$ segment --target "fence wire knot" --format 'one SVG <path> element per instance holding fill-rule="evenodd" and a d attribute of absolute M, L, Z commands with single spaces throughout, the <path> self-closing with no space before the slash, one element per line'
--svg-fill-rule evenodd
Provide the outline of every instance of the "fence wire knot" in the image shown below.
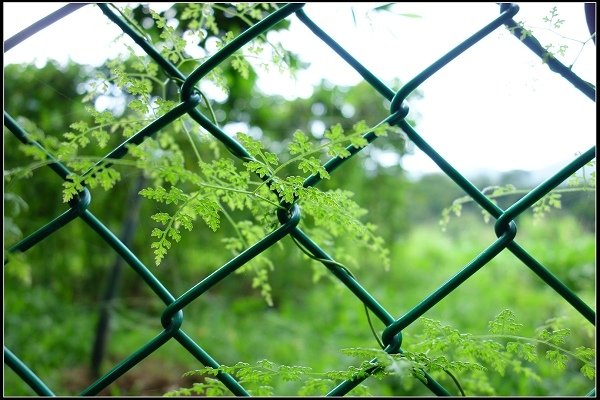
<path fill-rule="evenodd" d="M 398 124 L 400 121 L 404 120 L 409 113 L 410 109 L 408 104 L 405 99 L 401 98 L 399 95 L 402 91 L 398 91 L 394 97 L 390 105 L 390 113 L 394 116 L 389 120 L 390 124 Z"/>
<path fill-rule="evenodd" d="M 72 210 L 76 212 L 79 215 L 86 211 L 91 203 L 91 194 L 87 187 L 84 187 L 82 191 L 72 198 L 68 203 Z"/>
<path fill-rule="evenodd" d="M 501 217 L 497 221 L 494 226 L 495 232 L 498 238 L 506 235 L 506 239 L 512 240 L 516 237 L 517 231 L 517 227 L 515 222 L 511 220 L 507 222 Z"/>
<path fill-rule="evenodd" d="M 176 311 L 167 307 L 163 313 L 161 317 L 161 323 L 163 327 L 171 336 L 177 332 L 180 328 L 183 322 L 183 310 L 178 310 Z"/>

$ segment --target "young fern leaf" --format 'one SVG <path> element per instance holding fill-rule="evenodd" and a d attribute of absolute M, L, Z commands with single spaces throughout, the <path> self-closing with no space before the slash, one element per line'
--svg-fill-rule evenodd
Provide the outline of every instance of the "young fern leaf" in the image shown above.
<path fill-rule="evenodd" d="M 302 132 L 303 131 L 298 130 L 294 133 L 292 142 L 288 146 L 288 150 L 291 155 L 297 155 L 301 154 L 310 153 L 314 150 L 311 142 L 307 135 Z"/>
<path fill-rule="evenodd" d="M 515 314 L 509 310 L 503 310 L 489 324 L 491 335 L 475 335 L 463 333 L 452 327 L 435 320 L 424 318 L 419 319 L 418 331 L 409 334 L 405 331 L 405 341 L 410 343 L 409 349 L 404 349 L 402 354 L 389 354 L 382 349 L 358 347 L 341 349 L 341 354 L 360 360 L 359 366 L 350 366 L 345 370 L 317 372 L 308 367 L 279 365 L 269 360 L 262 360 L 253 365 L 241 362 L 232 366 L 210 367 L 188 372 L 184 375 L 201 375 L 205 383 L 195 383 L 193 387 L 169 392 L 169 396 L 186 394 L 207 395 L 208 389 L 216 385 L 225 392 L 224 386 L 211 378 L 221 372 L 230 374 L 253 393 L 258 393 L 261 387 L 267 392 L 271 392 L 273 382 L 277 379 L 302 382 L 298 395 L 303 396 L 323 395 L 341 382 L 372 377 L 376 379 L 392 376 L 402 377 L 399 382 L 407 388 L 417 381 L 426 382 L 425 372 L 438 381 L 449 380 L 462 396 L 487 394 L 496 395 L 495 389 L 491 384 L 490 369 L 502 376 L 510 371 L 526 379 L 542 381 L 532 368 L 523 365 L 522 361 L 539 362 L 537 344 L 553 345 L 552 349 L 545 352 L 545 357 L 559 372 L 565 369 L 570 356 L 582 361 L 581 374 L 590 379 L 595 379 L 595 350 L 583 347 L 571 351 L 556 346 L 549 341 L 562 342 L 568 333 L 568 329 L 562 328 L 559 320 L 550 321 L 539 329 L 540 332 L 550 330 L 557 333 L 554 339 L 552 333 L 540 334 L 536 337 L 520 337 L 515 335 L 523 325 L 517 323 Z M 360 385 L 349 394 L 356 395 L 371 395 L 366 386 Z"/>
<path fill-rule="evenodd" d="M 222 396 L 228 391 L 221 382 L 211 377 L 221 373 L 226 373 L 231 375 L 241 384 L 246 387 L 251 395 L 262 396 L 273 396 L 273 390 L 272 385 L 274 381 L 291 382 L 303 382 L 298 393 L 303 396 L 310 396 L 319 395 L 329 390 L 341 381 L 351 378 L 361 371 L 361 368 L 350 367 L 345 371 L 339 371 L 317 372 L 308 367 L 280 365 L 268 360 L 261 360 L 253 364 L 239 362 L 232 366 L 223 365 L 218 368 L 207 367 L 185 373 L 184 376 L 200 375 L 204 382 L 193 384 L 192 388 L 183 388 L 168 392 L 165 396 L 196 395 L 209 395 L 210 390 Z M 350 393 L 356 395 L 370 395 L 366 386 L 360 385 Z"/>
<path fill-rule="evenodd" d="M 567 188 L 560 187 L 553 190 L 536 202 L 532 207 L 534 221 L 540 221 L 548 213 L 554 209 L 561 209 L 562 206 L 561 199 L 563 193 L 574 192 L 579 191 L 583 192 L 590 191 L 595 191 L 595 171 L 588 174 L 587 170 L 595 165 L 595 161 L 592 161 L 570 177 L 567 183 Z M 454 200 L 451 205 L 443 209 L 439 223 L 442 231 L 446 230 L 452 216 L 460 217 L 462 213 L 464 204 L 474 202 L 470 196 L 463 196 Z M 497 204 L 497 199 L 508 196 L 523 195 L 527 194 L 529 190 L 516 188 L 513 184 L 506 184 L 502 186 L 492 186 L 482 189 L 482 193 L 486 195 L 493 203 Z M 486 224 L 491 220 L 491 216 L 486 210 L 482 209 L 483 220 Z"/>
<path fill-rule="evenodd" d="M 151 246 L 154 250 L 156 265 L 159 265 L 171 246 L 171 239 L 178 243 L 181 239 L 180 226 L 190 231 L 194 228 L 192 222 L 199 215 L 210 228 L 214 231 L 218 229 L 220 222 L 220 218 L 219 214 L 220 208 L 217 202 L 206 196 L 202 196 L 202 192 L 198 192 L 187 194 L 177 187 L 172 186 L 169 191 L 160 186 L 156 188 L 147 188 L 140 191 L 140 195 L 164 204 L 172 204 L 179 207 L 176 212 L 172 215 L 165 213 L 157 213 L 152 216 L 152 219 L 162 224 L 166 228 L 163 230 L 155 228 L 150 236 L 158 238 L 158 241 L 152 243 Z"/>
<path fill-rule="evenodd" d="M 518 332 L 523 325 L 516 323 L 516 316 L 511 310 L 505 309 L 492 320 L 489 324 L 490 330 L 489 328 L 490 333 L 503 335 L 506 334 L 513 334 Z"/>
<path fill-rule="evenodd" d="M 162 262 L 174 244 L 180 241 L 184 230 L 192 230 L 198 217 L 213 231 L 219 228 L 223 215 L 233 226 L 238 236 L 225 244 L 236 255 L 261 239 L 279 224 L 276 215 L 282 201 L 291 204 L 297 201 L 307 216 L 303 223 L 312 224 L 327 238 L 349 236 L 388 259 L 387 251 L 383 246 L 383 240 L 375 235 L 375 226 L 361 222 L 366 211 L 355 203 L 350 192 L 338 190 L 324 192 L 313 187 L 304 188 L 304 182 L 310 174 L 329 180 L 329 173 L 323 165 L 326 158 L 335 157 L 345 158 L 349 156 L 348 146 L 362 148 L 369 143 L 363 136 L 372 130 L 376 136 L 386 135 L 387 124 L 370 129 L 363 120 L 346 133 L 339 123 L 329 128 L 319 143 L 301 131 L 295 132 L 286 155 L 280 155 L 266 149 L 261 142 L 245 134 L 238 134 L 237 138 L 252 157 L 241 166 L 225 156 L 212 161 L 203 161 L 197 150 L 195 163 L 187 159 L 189 145 L 180 147 L 177 134 L 186 132 L 194 149 L 189 117 L 184 116 L 139 144 L 127 146 L 129 160 L 121 160 L 123 165 L 133 165 L 142 170 L 152 181 L 152 186 L 141 191 L 140 195 L 168 209 L 162 209 L 151 217 L 156 224 L 151 234 L 151 247 L 157 266 Z M 163 81 L 157 63 L 147 56 L 139 56 L 132 47 L 126 63 L 121 57 L 107 62 L 107 73 L 92 80 L 86 101 L 91 102 L 100 95 L 110 95 L 116 88 L 126 94 L 128 112 L 132 117 L 119 118 L 110 111 L 99 111 L 92 107 L 87 108 L 92 120 L 73 123 L 61 139 L 38 134 L 43 145 L 75 172 L 68 176 L 63 188 L 63 200 L 67 203 L 86 187 L 110 189 L 121 179 L 120 172 L 104 163 L 95 164 L 97 160 L 86 159 L 79 153 L 93 144 L 100 148 L 107 146 L 113 134 L 120 130 L 127 139 L 178 104 L 166 98 L 167 87 L 172 80 Z M 205 40 L 211 34 L 218 37 L 221 46 L 234 39 L 235 35 L 218 26 L 214 14 L 215 9 L 231 15 L 250 25 L 264 16 L 266 11 L 279 5 L 236 4 L 234 8 L 215 3 L 202 5 L 190 4 L 185 6 L 180 17 Z M 184 63 L 199 63 L 184 52 L 188 43 L 168 22 L 164 15 L 150 10 L 150 15 L 159 31 L 160 41 L 157 46 L 163 55 L 179 67 Z M 268 303 L 272 303 L 268 276 L 274 265 L 263 253 L 238 270 L 254 273 L 253 287 L 259 288 Z M 277 64 L 290 60 L 285 50 L 269 43 L 264 35 L 248 45 L 253 56 L 259 56 L 265 44 L 270 45 Z M 231 66 L 242 75 L 248 73 L 247 52 L 238 52 L 230 58 Z M 247 212 L 257 230 L 236 222 L 228 213 L 234 211 Z M 44 162 L 48 157 L 34 146 L 24 146 L 25 152 Z M 207 76 L 226 85 L 224 74 L 216 67 Z M 123 18 L 132 20 L 132 10 L 121 11 Z M 141 28 L 137 27 L 141 35 L 148 38 Z"/>
<path fill-rule="evenodd" d="M 72 173 L 67 176 L 67 180 L 63 184 L 63 202 L 67 202 L 69 201 L 84 190 L 84 186 L 88 186 L 92 189 L 100 185 L 105 190 L 109 190 L 120 180 L 121 176 L 118 171 L 111 167 L 107 167 L 103 162 L 94 166 L 90 169 L 84 175 L 80 175 Z M 77 165 L 80 167 L 84 167 L 88 166 L 90 162 L 85 160 Z"/>

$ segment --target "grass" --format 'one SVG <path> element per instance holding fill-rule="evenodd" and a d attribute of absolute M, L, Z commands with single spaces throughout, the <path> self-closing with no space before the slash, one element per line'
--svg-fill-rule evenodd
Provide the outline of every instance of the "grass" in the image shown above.
<path fill-rule="evenodd" d="M 239 361 L 253 363 L 264 358 L 279 364 L 308 366 L 319 372 L 344 369 L 354 362 L 339 351 L 348 347 L 378 347 L 367 322 L 362 305 L 346 288 L 326 278 L 312 284 L 312 269 L 296 259 L 297 265 L 285 263 L 271 275 L 276 306 L 270 309 L 255 292 L 239 289 L 248 285 L 247 277 L 235 275 L 223 281 L 184 309 L 183 330 L 221 364 L 231 365 Z M 97 306 L 89 299 L 73 302 L 60 301 L 50 287 L 42 285 L 27 288 L 14 284 L 5 287 L 5 344 L 43 379 L 56 394 L 76 395 L 91 383 L 87 368 L 96 321 Z M 425 317 L 440 320 L 464 332 L 486 334 L 487 322 L 505 308 L 511 309 L 523 324 L 525 333 L 530 334 L 547 319 L 563 315 L 569 318 L 572 334 L 566 346 L 576 347 L 582 345 L 594 347 L 593 328 L 511 254 L 503 252 L 466 282 L 426 313 Z M 483 225 L 478 219 L 465 216 L 452 223 L 461 225 L 443 233 L 435 226 L 418 227 L 408 236 L 392 244 L 392 269 L 386 272 L 366 257 L 360 258 L 364 263 L 355 273 L 362 285 L 397 318 L 421 301 L 495 240 L 492 227 Z M 586 282 L 587 266 L 594 263 L 595 247 L 593 235 L 580 233 L 572 220 L 546 221 L 546 225 L 534 225 L 532 221 L 522 222 L 517 241 L 562 279 L 570 279 L 579 294 L 586 300 L 594 300 L 594 288 Z M 182 378 L 183 373 L 202 366 L 175 341 L 170 341 L 114 383 L 102 394 L 155 396 L 177 387 L 189 387 L 195 378 Z M 132 301 L 125 290 L 113 320 L 113 329 L 104 372 L 143 346 L 161 331 L 160 312 L 150 313 L 146 310 L 162 310 L 162 305 L 154 298 Z M 536 367 L 544 382 L 528 381 L 490 373 L 490 382 L 500 395 L 584 395 L 594 384 L 579 374 L 577 363 L 569 363 L 567 370 L 559 373 L 541 360 Z M 368 385 L 374 395 L 429 395 L 428 391 L 418 384 L 407 390 L 391 377 L 380 381 L 369 379 Z M 5 395 L 30 395 L 34 394 L 6 367 L 5 377 Z M 297 385 L 283 384 L 274 391 L 282 395 L 296 395 Z M 376 321 L 375 329 L 380 333 L 384 326 Z M 573 238 L 572 246 L 561 241 Z M 555 230 L 561 234 L 549 235 L 548 230 Z M 410 350 L 410 341 L 403 344 Z"/>

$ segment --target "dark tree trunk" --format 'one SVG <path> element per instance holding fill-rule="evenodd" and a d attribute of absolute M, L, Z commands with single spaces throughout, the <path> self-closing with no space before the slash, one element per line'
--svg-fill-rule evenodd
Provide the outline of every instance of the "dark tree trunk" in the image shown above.
<path fill-rule="evenodd" d="M 118 294 L 118 288 L 120 283 L 123 260 L 121 257 L 117 256 L 108 276 L 104 293 L 100 306 L 99 317 L 92 351 L 91 364 L 91 372 L 94 378 L 100 377 L 101 371 L 101 365 L 106 353 L 107 346 L 110 330 L 110 321 L 114 304 L 114 301 Z M 146 185 L 146 179 L 141 172 L 135 183 L 132 187 L 128 195 L 127 204 L 128 213 L 124 222 L 121 236 L 121 240 L 125 246 L 130 247 L 138 222 L 141 196 L 137 193 Z"/>

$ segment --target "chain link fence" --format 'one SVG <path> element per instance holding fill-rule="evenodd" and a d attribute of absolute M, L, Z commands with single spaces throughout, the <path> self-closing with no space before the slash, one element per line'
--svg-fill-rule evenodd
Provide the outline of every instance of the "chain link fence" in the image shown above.
<path fill-rule="evenodd" d="M 286 209 L 277 213 L 281 225 L 178 297 L 169 292 L 145 264 L 100 220 L 89 209 L 92 199 L 91 193 L 86 187 L 69 204 L 69 209 L 9 249 L 10 253 L 25 252 L 76 219 L 81 220 L 102 238 L 166 305 L 160 319 L 164 330 L 82 391 L 80 395 L 95 395 L 102 391 L 167 342 L 176 342 L 205 366 L 220 367 L 219 362 L 183 330 L 184 317 L 183 310 L 216 284 L 229 276 L 248 262 L 289 235 L 348 288 L 348 296 L 355 296 L 386 326 L 380 339 L 387 353 L 394 354 L 402 352 L 402 331 L 444 299 L 502 252 L 508 251 L 521 261 L 524 268 L 529 269 L 594 326 L 596 312 L 517 242 L 518 231 L 514 220 L 581 168 L 595 159 L 595 146 L 584 152 L 563 168 L 506 209 L 502 209 L 437 153 L 406 119 L 410 106 L 406 100 L 419 86 L 472 46 L 502 26 L 508 27 L 521 42 L 547 63 L 549 68 L 568 81 L 591 100 L 595 102 L 595 89 L 555 58 L 548 58 L 544 47 L 533 37 L 525 34 L 513 18 L 520 11 L 516 4 L 500 4 L 499 16 L 440 58 L 398 90 L 391 89 L 360 63 L 315 23 L 304 11 L 301 3 L 285 4 L 237 36 L 187 76 L 180 71 L 126 21 L 106 4 L 97 4 L 103 13 L 142 48 L 167 75 L 182 83 L 180 87 L 181 101 L 163 116 L 153 121 L 105 156 L 98 164 L 126 156 L 129 145 L 136 145 L 186 114 L 228 148 L 240 160 L 252 160 L 252 155 L 242 144 L 225 133 L 198 109 L 201 98 L 195 88 L 199 81 L 248 43 L 284 19 L 297 18 L 363 77 L 375 91 L 391 103 L 388 117 L 383 121 L 401 128 L 412 142 L 431 158 L 448 177 L 496 220 L 494 230 L 497 239 L 445 283 L 423 297 L 421 301 L 399 318 L 394 317 L 397 310 L 387 310 L 344 268 L 339 265 L 310 237 L 298 227 L 303 212 L 297 204 L 282 202 Z M 5 345 L 4 350 L 4 363 L 15 372 L 39 395 L 54 395 L 53 391 L 34 373 L 35 365 L 28 366 Z M 21 142 L 38 146 L 51 162 L 48 166 L 65 181 L 71 171 L 42 146 L 31 139 L 29 134 L 5 109 L 4 124 Z M 84 5 L 71 4 L 45 18 L 24 31 L 5 41 L 5 52 L 45 27 Z M 343 396 L 369 377 L 358 376 L 333 387 L 326 395 Z M 221 372 L 216 377 L 235 395 L 248 395 L 246 389 L 231 375 Z M 423 383 L 436 395 L 450 395 L 449 391 L 425 372 Z M 335 179 L 335 171 L 342 168 L 349 158 L 334 157 L 322 166 Z M 319 175 L 306 176 L 302 186 L 311 187 L 321 182 Z M 363 136 L 370 144 L 378 138 L 372 131 Z M 362 149 L 350 146 L 346 149 L 352 156 Z M 376 360 L 372 360 L 374 366 L 368 373 L 376 370 Z"/>

